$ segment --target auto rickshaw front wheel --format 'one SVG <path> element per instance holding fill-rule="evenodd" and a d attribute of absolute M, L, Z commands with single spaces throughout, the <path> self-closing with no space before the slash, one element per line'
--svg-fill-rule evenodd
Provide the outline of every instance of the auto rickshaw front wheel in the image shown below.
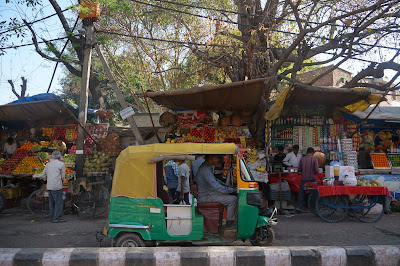
<path fill-rule="evenodd" d="M 116 246 L 119 247 L 145 247 L 145 243 L 141 236 L 137 234 L 133 233 L 125 233 L 118 237 L 116 241 Z"/>
<path fill-rule="evenodd" d="M 256 230 L 251 238 L 249 239 L 251 244 L 254 246 L 270 246 L 273 242 L 275 238 L 275 234 L 274 230 L 270 227 L 264 226 L 261 227 L 256 229 Z"/>

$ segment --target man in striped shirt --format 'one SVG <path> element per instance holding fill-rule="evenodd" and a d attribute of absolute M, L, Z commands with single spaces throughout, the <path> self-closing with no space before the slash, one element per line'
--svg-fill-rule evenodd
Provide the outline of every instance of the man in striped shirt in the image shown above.
<path fill-rule="evenodd" d="M 301 213 L 301 209 L 302 211 L 304 197 L 306 193 L 304 188 L 303 187 L 305 183 L 310 182 L 315 182 L 316 180 L 315 175 L 320 172 L 319 171 L 318 162 L 317 158 L 313 157 L 314 149 L 310 147 L 307 149 L 307 153 L 306 156 L 301 159 L 299 163 L 298 172 L 301 173 L 300 191 L 299 192 L 296 210 L 297 213 Z"/>

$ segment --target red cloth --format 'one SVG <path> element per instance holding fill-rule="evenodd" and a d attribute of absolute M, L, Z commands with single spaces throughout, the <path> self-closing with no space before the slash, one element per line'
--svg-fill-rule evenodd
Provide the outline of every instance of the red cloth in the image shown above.
<path fill-rule="evenodd" d="M 390 197 L 391 197 L 391 195 L 387 187 L 377 187 L 355 186 L 319 186 L 317 187 L 319 194 L 319 196 L 322 197 L 334 195 L 348 195 L 352 194 L 357 195 L 384 195 Z"/>
<path fill-rule="evenodd" d="M 281 176 L 281 181 L 285 180 L 289 183 L 290 190 L 298 193 L 300 189 L 300 185 L 301 175 L 296 172 L 294 173 L 283 173 L 282 171 Z M 271 183 L 278 183 L 279 181 L 279 174 L 269 174 L 268 176 L 270 184 Z M 319 184 L 322 184 L 322 181 L 325 176 L 325 174 L 324 173 L 320 173 L 316 175 L 316 178 Z"/>

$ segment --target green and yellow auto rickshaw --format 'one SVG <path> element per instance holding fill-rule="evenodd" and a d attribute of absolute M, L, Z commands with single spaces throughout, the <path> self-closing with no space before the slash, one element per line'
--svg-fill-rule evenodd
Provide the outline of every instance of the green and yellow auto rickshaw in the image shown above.
<path fill-rule="evenodd" d="M 113 179 L 107 223 L 102 232 L 97 235 L 99 241 L 105 236 L 112 238 L 112 245 L 128 247 L 133 246 L 154 246 L 165 241 L 190 242 L 201 245 L 229 242 L 249 239 L 253 245 L 271 245 L 274 239 L 274 232 L 271 226 L 277 223 L 275 218 L 276 210 L 260 209 L 262 199 L 262 195 L 236 145 L 230 144 L 183 143 L 181 144 L 155 144 L 129 147 L 121 152 L 116 161 L 115 173 Z M 238 188 L 238 209 L 237 232 L 234 238 L 227 239 L 224 237 L 223 220 L 224 206 L 219 203 L 198 203 L 196 199 L 196 186 L 191 182 L 192 196 L 190 205 L 180 205 L 170 204 L 168 194 L 164 189 L 163 167 L 165 162 L 172 159 L 179 160 L 195 160 L 195 155 L 220 154 L 229 159 L 230 165 L 225 165 L 225 173 L 232 177 L 229 182 Z"/>

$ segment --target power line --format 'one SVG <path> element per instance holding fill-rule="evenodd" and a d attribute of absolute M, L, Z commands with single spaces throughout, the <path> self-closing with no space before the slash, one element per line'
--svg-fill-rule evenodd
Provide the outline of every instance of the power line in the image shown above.
<path fill-rule="evenodd" d="M 35 23 L 39 22 L 52 17 L 58 14 L 59 13 L 55 13 L 51 15 L 50 15 L 34 21 L 30 22 L 27 23 L 30 25 L 31 25 Z M 0 32 L 0 35 L 25 27 L 27 25 L 20 25 L 18 26 L 17 26 L 12 29 L 6 30 L 7 31 Z M 71 6 L 61 11 L 61 13 L 62 13 L 69 10 L 73 8 L 73 6 Z"/>
<path fill-rule="evenodd" d="M 187 4 L 176 2 L 169 1 L 165 0 L 154 0 L 162 3 L 166 3 L 181 6 L 190 7 L 194 8 L 207 10 L 220 12 L 225 13 L 229 13 L 237 15 L 244 15 L 256 17 L 265 17 L 264 15 L 252 14 L 245 13 L 229 10 L 211 8 L 200 6 Z M 348 28 L 352 28 L 356 29 L 357 27 L 356 26 L 348 25 L 343 25 L 333 24 L 331 23 L 327 25 Z M 282 18 L 278 17 L 277 19 L 276 17 L 273 19 L 280 20 L 281 20 L 293 22 L 298 22 L 294 19 Z M 304 20 L 301 22 L 307 22 L 311 24 L 320 25 L 321 23 L 309 21 L 304 21 Z"/>
<path fill-rule="evenodd" d="M 54 69 L 53 72 L 48 88 L 46 93 L 49 93 L 51 87 L 56 71 L 59 64 L 59 61 L 57 61 Z M 61 58 L 61 57 L 67 46 L 69 41 L 69 39 L 68 38 L 64 45 L 62 50 L 61 50 L 59 58 Z M 79 20 L 79 16 L 78 16 L 75 22 L 72 30 L 70 31 L 72 32 L 74 31 L 76 27 Z"/>
<path fill-rule="evenodd" d="M 115 35 L 132 38 L 143 39 L 147 40 L 164 42 L 180 44 L 185 45 L 191 44 L 192 45 L 206 46 L 227 47 L 234 47 L 232 46 L 221 45 L 213 44 L 200 43 L 190 42 L 178 41 L 155 38 L 154 38 L 125 34 L 113 32 L 103 31 L 99 30 L 101 31 L 97 31 L 97 32 L 106 34 Z M 349 59 L 356 60 L 370 63 L 374 63 L 379 64 L 380 62 L 373 61 L 359 58 L 355 57 L 352 57 Z M 320 53 L 332 55 L 337 55 L 337 54 L 329 52 L 320 52 Z M 275 49 L 279 50 L 284 48 L 267 48 L 270 49 Z M 240 48 L 239 46 L 235 46 L 235 48 Z M 345 56 L 340 56 L 343 57 Z"/>
<path fill-rule="evenodd" d="M 163 42 L 180 44 L 185 45 L 193 45 L 206 46 L 225 47 L 234 47 L 232 46 L 223 45 L 213 44 L 199 43 L 187 41 L 179 41 L 163 39 L 147 37 L 132 35 L 120 33 L 104 31 L 100 30 L 95 32 L 101 33 L 126 37 L 132 38 L 149 40 L 154 41 L 158 41 Z M 235 47 L 239 47 L 240 48 L 239 46 L 235 46 Z"/>
<path fill-rule="evenodd" d="M 215 20 L 228 23 L 229 24 L 239 25 L 243 26 L 247 26 L 253 28 L 258 28 L 258 26 L 245 24 L 240 23 L 228 20 L 221 19 L 215 18 L 211 18 L 207 16 L 195 14 L 170 8 L 160 6 L 148 3 L 143 2 L 138 0 L 130 0 L 133 2 L 154 7 L 157 8 L 184 14 L 212 20 Z M 370 47 L 384 48 L 387 49 L 399 50 L 399 48 L 386 46 L 376 45 L 372 45 L 360 43 L 353 43 L 355 44 L 362 45 Z M 288 34 L 295 35 L 299 35 L 296 33 L 290 32 L 274 29 L 267 29 L 270 31 Z M 170 3 L 180 5 L 191 7 L 196 7 L 196 6 L 185 4 L 178 3 L 174 3 L 169 1 L 161 0 L 155 0 L 157 1 Z M 310 37 L 327 40 L 332 40 L 332 39 L 324 37 L 312 35 Z M 310 22 L 308 22 L 319 25 L 322 23 Z M 296 20 L 283 19 L 286 20 L 290 21 L 294 21 Z M 226 11 L 229 12 L 235 12 L 233 11 Z M 203 7 L 197 7 L 199 8 L 203 8 Z M 205 9 L 210 9 L 208 8 L 204 8 Z M 244 14 L 242 13 L 237 13 L 240 14 Z M 223 10 L 218 10 L 221 11 Z M 336 25 L 339 26 L 341 25 Z M 343 27 L 345 26 L 340 26 Z"/>
<path fill-rule="evenodd" d="M 4 47 L 0 47 L 0 50 L 4 50 L 9 49 L 18 48 L 27 46 L 34 45 L 34 43 L 28 43 L 26 44 L 19 45 Z M 49 40 L 36 42 L 39 44 L 53 41 L 61 40 L 65 40 L 63 39 L 69 38 L 67 36 L 65 37 L 57 38 Z M 72 35 L 75 36 L 79 36 L 77 35 Z"/>

